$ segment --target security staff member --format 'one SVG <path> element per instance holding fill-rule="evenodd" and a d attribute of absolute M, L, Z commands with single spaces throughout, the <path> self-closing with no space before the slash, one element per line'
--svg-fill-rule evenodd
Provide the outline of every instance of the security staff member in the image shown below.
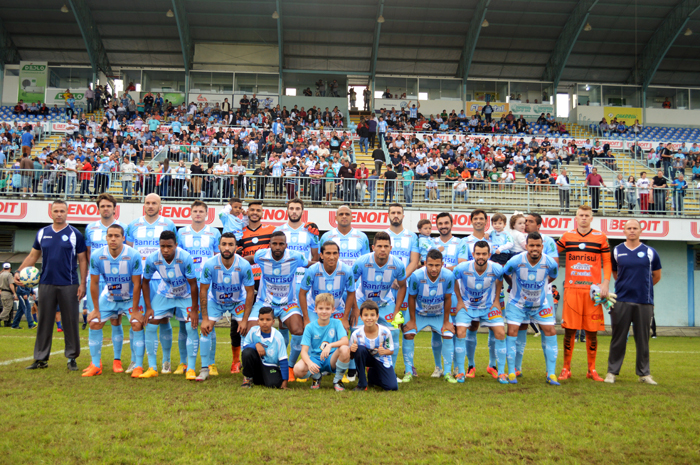
<path fill-rule="evenodd" d="M 16 294 L 12 275 L 10 271 L 11 266 L 10 263 L 4 263 L 2 273 L 0 273 L 0 297 L 2 304 L 2 311 L 0 314 L 0 321 L 3 321 L 4 327 L 9 327 L 11 320 L 11 314 L 14 307 L 14 301 L 16 298 Z"/>

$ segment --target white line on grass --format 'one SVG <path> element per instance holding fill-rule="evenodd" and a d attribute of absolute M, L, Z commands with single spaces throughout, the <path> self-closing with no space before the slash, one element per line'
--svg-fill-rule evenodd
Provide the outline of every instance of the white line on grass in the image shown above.
<path fill-rule="evenodd" d="M 33 356 L 31 357 L 27 357 L 0 362 L 0 366 L 5 366 L 17 363 L 35 360 Z M 64 350 L 55 351 L 50 353 L 50 355 L 56 355 L 60 354 L 64 352 Z M 114 344 L 109 344 L 107 345 L 103 345 L 103 348 L 112 347 Z M 89 347 L 81 347 L 81 351 L 89 350 Z M 122 344 L 128 344 L 130 340 L 125 340 Z"/>

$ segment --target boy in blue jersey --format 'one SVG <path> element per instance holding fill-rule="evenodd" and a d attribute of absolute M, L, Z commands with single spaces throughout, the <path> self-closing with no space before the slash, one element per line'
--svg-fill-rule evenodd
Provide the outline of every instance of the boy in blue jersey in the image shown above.
<path fill-rule="evenodd" d="M 132 325 L 135 333 L 133 347 L 136 362 L 142 358 L 138 352 L 143 350 L 142 316 L 138 310 L 138 303 L 141 290 L 141 260 L 139 254 L 131 247 L 124 245 L 124 231 L 122 226 L 113 223 L 107 230 L 106 238 L 108 245 L 94 250 L 90 259 L 90 271 L 91 281 L 90 292 L 94 307 L 88 316 L 90 322 L 89 343 L 92 362 L 82 376 L 91 377 L 102 373 L 101 353 L 103 342 L 103 328 L 106 322 L 128 313 L 133 314 Z M 133 372 L 139 373 L 139 366 Z"/>
<path fill-rule="evenodd" d="M 242 200 L 238 198 L 231 198 L 226 206 L 224 206 L 219 214 L 219 218 L 222 223 L 224 233 L 229 232 L 233 233 L 237 241 L 242 240 L 243 229 L 248 223 L 247 218 L 242 207 Z"/>
<path fill-rule="evenodd" d="M 259 310 L 258 321 L 258 326 L 251 329 L 247 334 L 243 342 L 243 349 L 241 355 L 244 379 L 243 388 L 250 388 L 255 384 L 283 389 L 287 389 L 289 367 L 286 352 L 286 345 L 281 334 L 272 326 L 274 322 L 274 313 L 272 307 L 264 307 Z"/>
<path fill-rule="evenodd" d="M 165 323 L 170 324 L 169 319 L 174 316 L 179 320 L 188 322 L 186 343 L 188 355 L 188 366 L 194 367 L 198 346 L 199 338 L 197 328 L 198 324 L 199 304 L 198 286 L 194 270 L 194 266 L 191 255 L 178 247 L 175 233 L 171 231 L 163 231 L 160 236 L 160 249 L 149 256 L 144 267 L 143 280 L 143 292 L 146 311 L 145 318 L 147 322 L 145 338 L 149 369 L 139 377 L 144 378 L 157 377 L 157 335 L 158 325 Z M 150 287 L 150 281 L 156 273 L 160 275 L 160 280 L 152 293 Z M 163 359 L 170 359 L 170 354 L 165 352 L 167 347 L 163 347 Z"/>
<path fill-rule="evenodd" d="M 450 321 L 450 314 L 451 304 L 454 293 L 459 291 L 455 289 L 454 273 L 443 267 L 442 252 L 432 248 L 428 253 L 425 267 L 418 270 L 411 275 L 408 282 L 409 302 L 409 319 L 403 324 L 404 342 L 404 363 L 406 370 L 402 383 L 406 383 L 412 381 L 414 346 L 414 340 L 416 333 L 427 327 L 440 334 L 443 338 L 442 353 L 445 365 L 445 372 L 444 379 L 452 384 L 457 382 L 451 373 L 454 345 L 452 338 L 454 334 L 454 327 Z"/>
<path fill-rule="evenodd" d="M 235 254 L 237 243 L 234 234 L 230 232 L 226 232 L 221 236 L 218 248 L 221 252 L 205 262 L 200 280 L 200 296 L 202 320 L 200 342 L 202 367 L 199 375 L 195 379 L 202 382 L 214 374 L 216 335 L 214 328 L 215 323 L 228 311 L 234 320 L 241 321 L 244 315 L 252 309 L 254 298 L 254 280 L 251 266 L 244 258 Z"/>
<path fill-rule="evenodd" d="M 418 247 L 420 251 L 420 257 L 421 263 L 425 263 L 426 258 L 428 250 L 432 248 L 433 244 L 433 238 L 431 237 L 432 227 L 430 220 L 426 219 L 422 219 L 418 221 L 417 227 L 419 232 L 417 240 L 418 240 Z"/>
<path fill-rule="evenodd" d="M 459 382 L 464 382 L 466 377 L 475 378 L 475 365 L 474 358 L 477 342 L 477 331 L 480 324 L 489 328 L 490 332 L 494 334 L 499 380 L 500 384 L 507 384 L 508 380 L 504 372 L 506 357 L 506 348 L 504 324 L 499 298 L 502 287 L 503 267 L 489 259 L 491 255 L 489 244 L 485 241 L 479 241 L 474 244 L 473 252 L 474 260 L 459 264 L 454 271 L 456 281 L 459 286 L 462 301 L 457 303 L 457 313 L 453 317 L 453 322 L 456 326 L 457 336 L 455 351 L 457 355 L 458 373 L 456 377 Z M 468 373 L 464 373 L 465 352 L 469 362 Z"/>
<path fill-rule="evenodd" d="M 319 389 L 321 380 L 323 374 L 335 373 L 333 384 L 335 391 L 345 391 L 342 379 L 349 365 L 350 358 L 347 331 L 339 320 L 330 318 L 333 312 L 335 300 L 331 294 L 320 294 L 316 297 L 315 306 L 318 319 L 311 323 L 304 329 L 302 341 L 301 359 L 293 366 L 296 378 L 313 378 L 311 389 Z"/>
<path fill-rule="evenodd" d="M 505 215 L 497 213 L 492 216 L 491 221 L 493 228 L 488 235 L 488 241 L 491 243 L 492 250 L 489 260 L 493 261 L 503 266 L 512 257 L 511 250 L 514 245 L 513 239 L 505 229 L 507 221 Z"/>
<path fill-rule="evenodd" d="M 511 287 L 510 298 L 506 308 L 506 317 L 508 324 L 508 334 L 506 338 L 506 352 L 509 374 L 509 381 L 512 385 L 517 383 L 516 366 L 516 343 L 520 325 L 532 321 L 540 325 L 544 334 L 543 339 L 543 348 L 547 371 L 546 382 L 551 385 L 559 385 L 554 373 L 558 351 L 554 316 L 551 304 L 548 301 L 547 294 L 548 284 L 556 279 L 558 272 L 558 262 L 543 253 L 543 238 L 538 232 L 530 232 L 527 237 L 526 243 L 527 251 L 517 255 L 510 259 L 504 268 L 504 278 Z"/>
<path fill-rule="evenodd" d="M 204 263 L 219 252 L 219 244 L 221 235 L 218 229 L 206 224 L 208 209 L 207 204 L 199 200 L 195 200 L 190 208 L 192 224 L 179 229 L 177 233 L 177 242 L 181 248 L 189 253 L 192 257 L 196 277 L 199 283 Z M 188 370 L 187 359 L 188 359 L 186 343 L 187 335 L 187 330 L 185 321 L 180 321 L 180 330 L 178 336 L 178 346 L 180 354 L 180 363 L 174 373 L 178 375 L 185 374 Z M 212 363 L 209 374 L 218 375 L 217 367 Z M 194 367 L 189 367 L 193 370 L 190 376 L 194 375 Z"/>
<path fill-rule="evenodd" d="M 396 350 L 394 346 L 390 329 L 377 324 L 379 316 L 379 307 L 373 300 L 366 300 L 360 307 L 360 316 L 364 324 L 352 333 L 350 340 L 350 351 L 357 367 L 359 380 L 353 391 L 367 391 L 368 383 L 373 386 L 378 386 L 385 390 L 398 390 L 398 385 L 394 370 L 394 366 L 392 356 Z"/>

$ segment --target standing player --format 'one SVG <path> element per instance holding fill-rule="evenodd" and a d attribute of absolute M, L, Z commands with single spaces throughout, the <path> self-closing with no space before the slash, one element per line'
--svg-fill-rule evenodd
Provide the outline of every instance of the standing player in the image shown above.
<path fill-rule="evenodd" d="M 373 300 L 379 306 L 378 323 L 390 330 L 395 346 L 392 356 L 394 368 L 398 356 L 399 342 L 401 334 L 397 326 L 393 325 L 394 320 L 401 310 L 406 294 L 406 271 L 402 261 L 395 256 L 391 255 L 392 246 L 391 238 L 386 232 L 380 231 L 375 234 L 373 241 L 373 252 L 358 258 L 353 269 L 353 275 L 358 284 L 357 299 L 357 305 L 361 307 L 364 301 Z M 398 290 L 395 292 L 391 289 L 394 283 L 398 283 Z"/>
<path fill-rule="evenodd" d="M 252 269 L 247 260 L 235 254 L 236 246 L 236 240 L 233 233 L 228 232 L 221 235 L 219 245 L 220 253 L 205 262 L 200 280 L 200 295 L 202 319 L 202 334 L 200 339 L 202 368 L 197 380 L 203 381 L 213 374 L 215 369 L 216 336 L 214 325 L 221 318 L 226 311 L 230 312 L 233 321 L 239 321 L 246 315 L 250 314 L 254 299 L 254 283 Z"/>
<path fill-rule="evenodd" d="M 223 232 L 232 232 L 238 242 L 242 239 L 243 229 L 247 223 L 247 217 L 246 217 L 242 207 L 242 200 L 234 197 L 229 200 L 228 204 L 223 207 L 219 214 L 219 218 L 223 226 Z"/>
<path fill-rule="evenodd" d="M 181 248 L 190 254 L 192 258 L 196 277 L 199 283 L 204 263 L 219 252 L 219 244 L 221 235 L 218 229 L 206 224 L 208 208 L 206 203 L 196 199 L 191 206 L 191 225 L 185 226 L 179 229 L 177 235 L 177 242 Z M 187 350 L 187 330 L 185 321 L 180 321 L 180 328 L 178 338 L 178 346 L 180 354 L 180 363 L 173 374 L 183 374 L 192 370 L 190 376 L 194 375 L 194 367 L 188 367 L 187 361 L 188 357 Z M 213 362 L 208 373 L 214 376 L 219 374 Z"/>
<path fill-rule="evenodd" d="M 509 382 L 517 385 L 517 376 L 515 370 L 516 346 L 517 337 L 520 325 L 527 321 L 532 321 L 540 325 L 544 334 L 543 339 L 543 346 L 547 372 L 546 382 L 551 385 L 559 385 L 554 373 L 557 355 L 557 343 L 554 313 L 547 298 L 547 284 L 552 282 L 557 277 L 558 269 L 558 263 L 550 257 L 542 253 L 543 245 L 542 236 L 536 232 L 528 233 L 526 241 L 526 252 L 517 255 L 510 259 L 504 268 L 504 278 L 511 287 L 510 298 L 507 305 L 506 314 L 508 325 L 508 334 L 506 338 L 506 352 L 509 374 Z"/>
<path fill-rule="evenodd" d="M 453 271 L 458 264 L 467 261 L 467 256 L 466 244 L 462 239 L 458 238 L 452 234 L 453 218 L 451 214 L 447 212 L 442 212 L 437 215 L 436 220 L 436 225 L 439 232 L 440 236 L 434 239 L 433 247 L 439 250 L 443 255 L 443 263 L 446 268 Z"/>
<path fill-rule="evenodd" d="M 506 353 L 504 322 L 499 298 L 502 287 L 503 266 L 489 260 L 491 256 L 489 244 L 485 241 L 477 241 L 472 250 L 473 260 L 459 264 L 454 271 L 455 279 L 459 286 L 462 302 L 457 302 L 457 312 L 453 319 L 457 335 L 455 350 L 458 367 L 458 373 L 456 377 L 459 382 L 464 382 L 465 378 L 464 368 L 465 352 L 469 362 L 466 377 L 475 378 L 475 366 L 474 357 L 477 344 L 477 333 L 480 323 L 489 328 L 489 333 L 493 333 L 497 364 L 499 382 L 506 385 L 508 381 L 504 372 Z"/>
<path fill-rule="evenodd" d="M 158 377 L 156 357 L 158 344 L 157 335 L 158 325 L 165 323 L 170 324 L 170 318 L 174 316 L 179 320 L 188 322 L 186 343 L 188 356 L 188 367 L 194 369 L 198 345 L 198 334 L 197 330 L 199 307 L 198 287 L 192 259 L 189 253 L 177 247 L 177 238 L 173 231 L 163 231 L 160 236 L 160 250 L 154 252 L 147 258 L 144 270 L 142 287 L 146 311 L 145 320 L 147 325 L 145 335 L 149 369 L 139 377 L 144 378 Z M 156 274 L 161 276 L 155 288 L 151 299 L 150 281 Z M 163 347 L 163 365 L 170 360 L 169 348 Z"/>
<path fill-rule="evenodd" d="M 92 251 L 107 246 L 107 229 L 114 224 L 124 227 L 125 226 L 115 219 L 115 210 L 117 203 L 116 199 L 110 194 L 100 194 L 96 201 L 101 219 L 87 225 L 85 231 L 85 240 L 87 248 L 87 256 L 91 257 Z M 115 318 L 110 320 L 112 327 L 112 340 L 114 356 L 113 370 L 116 373 L 124 372 L 121 361 L 121 357 L 123 345 L 124 333 L 121 323 L 121 313 Z M 86 300 L 87 313 L 91 312 L 95 309 L 90 289 L 91 285 L 90 283 L 91 275 L 87 275 L 87 283 L 88 289 Z M 134 342 L 134 335 L 132 330 L 130 337 L 132 345 Z M 100 281 L 100 288 L 104 287 L 104 282 Z M 140 273 L 143 266 L 139 266 Z M 87 314 L 83 316 L 86 318 Z"/>
<path fill-rule="evenodd" d="M 247 214 L 248 220 L 248 225 L 243 228 L 242 240 L 237 242 L 239 247 L 237 253 L 244 257 L 253 256 L 257 250 L 268 249 L 271 235 L 275 231 L 275 226 L 262 224 L 261 220 L 263 216 L 263 205 L 261 201 L 255 200 L 250 202 L 249 201 Z M 230 331 L 232 350 L 232 360 L 231 373 L 241 373 L 241 368 L 240 356 L 241 352 L 241 335 L 247 334 L 247 321 L 232 319 Z M 260 268 L 257 264 L 252 264 L 252 270 L 256 293 L 259 287 L 261 273 Z M 212 343 L 212 348 L 215 348 L 215 339 Z"/>
<path fill-rule="evenodd" d="M 408 286 L 409 318 L 403 326 L 404 338 L 404 361 L 406 372 L 401 382 L 405 383 L 410 382 L 413 376 L 414 340 L 416 333 L 429 326 L 432 331 L 442 335 L 443 340 L 442 349 L 442 356 L 445 362 L 445 372 L 444 379 L 452 384 L 457 382 L 451 373 L 454 345 L 452 338 L 454 334 L 454 327 L 450 321 L 450 312 L 455 289 L 455 281 L 453 272 L 443 267 L 442 253 L 435 249 L 430 249 L 427 255 L 425 267 L 418 270 L 410 276 Z"/>
<path fill-rule="evenodd" d="M 176 233 L 176 227 L 171 220 L 160 216 L 161 206 L 161 197 L 153 193 L 146 196 L 144 203 L 144 216 L 134 220 L 127 226 L 126 237 L 127 245 L 137 250 L 141 256 L 145 269 L 145 260 L 153 253 L 159 251 L 159 238 L 162 232 L 169 231 Z M 172 346 L 172 326 L 168 320 L 160 325 L 160 342 L 164 351 L 163 370 L 164 374 L 171 372 L 170 354 Z M 155 287 L 160 277 L 156 271 L 152 280 L 155 293 Z M 145 309 L 144 294 L 143 289 L 144 285 L 142 282 L 142 291 L 140 307 Z M 131 373 L 135 365 L 133 359 L 125 373 Z M 169 358 L 165 359 L 166 353 Z M 130 336 L 134 335 L 132 330 Z"/>
<path fill-rule="evenodd" d="M 487 241 L 491 247 L 490 242 L 486 233 L 488 217 L 485 211 L 480 209 L 476 209 L 470 215 L 470 220 L 473 230 L 472 234 L 462 239 L 463 245 L 465 247 L 462 248 L 463 254 L 461 258 L 468 260 L 473 260 L 473 255 L 472 255 L 474 244 L 479 241 Z"/>
<path fill-rule="evenodd" d="M 564 282 L 562 325 L 565 329 L 564 348 L 564 365 L 559 379 L 568 379 L 572 376 L 570 369 L 575 339 L 576 330 L 585 330 L 588 361 L 588 370 L 587 377 L 596 381 L 603 381 L 596 371 L 595 367 L 597 347 L 597 331 L 604 330 L 604 318 L 602 306 L 596 306 L 590 297 L 590 285 L 599 285 L 601 297 L 607 297 L 612 269 L 609 244 L 606 236 L 602 232 L 591 229 L 592 211 L 591 206 L 581 205 L 577 210 L 576 217 L 577 229 L 564 233 L 556 244 L 560 253 L 564 251 L 566 258 L 566 272 Z"/>
<path fill-rule="evenodd" d="M 139 298 L 141 291 L 141 277 L 142 269 L 141 258 L 137 251 L 124 244 L 124 228 L 118 224 L 112 224 L 107 229 L 105 239 L 109 245 L 95 249 L 90 259 L 90 274 L 91 280 L 90 293 L 94 308 L 88 316 L 90 322 L 89 345 L 92 361 L 82 376 L 89 377 L 102 374 L 101 354 L 103 342 L 103 327 L 107 321 L 119 319 L 122 314 L 132 314 L 131 323 L 134 330 L 133 349 L 135 355 L 134 359 L 137 364 L 143 359 L 143 317 L 138 310 Z M 115 349 L 114 372 L 122 372 L 121 363 L 117 363 L 117 354 Z M 142 372 L 142 367 L 136 366 L 131 377 L 137 378 Z"/>

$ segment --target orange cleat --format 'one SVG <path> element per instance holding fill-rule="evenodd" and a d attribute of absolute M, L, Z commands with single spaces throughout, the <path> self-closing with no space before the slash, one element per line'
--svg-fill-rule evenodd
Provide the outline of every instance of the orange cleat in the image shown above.
<path fill-rule="evenodd" d="M 92 367 L 94 367 L 93 363 L 91 362 L 82 372 L 84 373 L 89 371 Z M 102 368 L 102 364 L 101 363 L 100 368 Z"/>
<path fill-rule="evenodd" d="M 141 374 L 139 378 L 151 378 L 158 377 L 158 371 L 155 369 L 151 367 L 149 367 L 149 369 L 145 372 L 142 374 Z"/>
<path fill-rule="evenodd" d="M 571 378 L 571 371 L 567 368 L 563 368 L 561 373 L 559 377 L 559 380 L 566 380 Z"/>
<path fill-rule="evenodd" d="M 465 376 L 468 378 L 475 378 L 475 369 L 476 368 L 472 367 L 468 369 L 468 371 Z"/>
<path fill-rule="evenodd" d="M 292 382 L 296 381 L 296 379 L 294 375 L 294 372 L 292 368 L 289 368 L 288 382 Z"/>
<path fill-rule="evenodd" d="M 113 372 L 116 373 L 120 373 L 124 372 L 124 370 L 122 366 L 121 360 L 114 360 L 113 363 Z"/>
<path fill-rule="evenodd" d="M 143 368 L 141 367 L 137 367 L 135 368 L 134 368 L 131 374 L 131 377 L 134 378 L 139 378 L 143 373 Z"/>
<path fill-rule="evenodd" d="M 233 374 L 240 373 L 241 371 L 241 363 L 239 362 L 233 362 L 231 368 L 231 373 Z"/>
<path fill-rule="evenodd" d="M 91 365 L 82 375 L 82 377 L 90 377 L 103 374 L 102 373 L 102 369 L 100 366 L 99 368 L 93 365 Z"/>
<path fill-rule="evenodd" d="M 593 381 L 602 382 L 605 380 L 599 376 L 596 370 L 595 370 L 588 371 L 586 378 L 588 379 L 592 379 Z"/>
<path fill-rule="evenodd" d="M 495 379 L 499 378 L 498 377 L 498 372 L 496 368 L 492 367 L 488 367 L 487 370 L 488 373 Z"/>

